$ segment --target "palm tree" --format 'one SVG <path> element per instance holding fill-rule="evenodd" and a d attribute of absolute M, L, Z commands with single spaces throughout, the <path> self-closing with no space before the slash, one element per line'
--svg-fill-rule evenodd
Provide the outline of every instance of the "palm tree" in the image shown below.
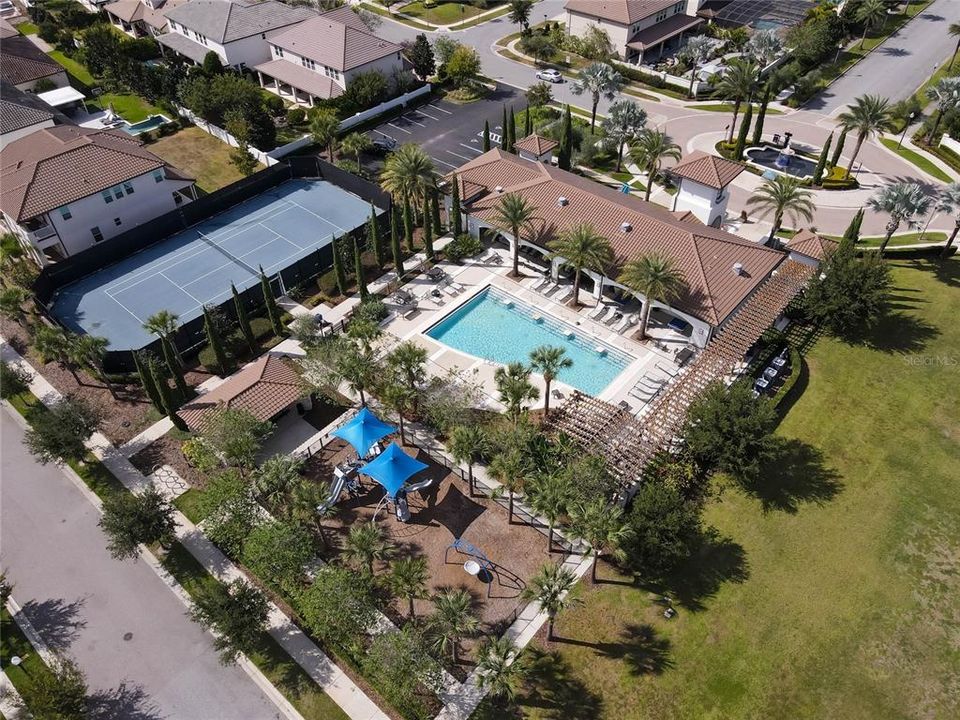
<path fill-rule="evenodd" d="M 84 334 L 82 335 L 74 335 L 70 340 L 70 349 L 76 362 L 87 365 L 105 385 L 113 398 L 117 399 L 115 386 L 104 369 L 103 362 L 109 342 L 106 338 Z"/>
<path fill-rule="evenodd" d="M 522 228 L 529 228 L 534 217 L 534 207 L 521 195 L 517 193 L 506 193 L 501 199 L 493 221 L 512 233 L 513 241 L 513 268 L 512 272 L 514 277 L 519 276 L 519 249 L 521 241 L 521 236 L 520 232 Z"/>
<path fill-rule="evenodd" d="M 838 119 L 845 131 L 854 131 L 858 134 L 854 152 L 846 169 L 845 177 L 849 177 L 850 171 L 853 167 L 864 141 L 874 134 L 889 129 L 892 120 L 888 100 L 874 95 L 864 95 L 856 99 L 853 105 L 839 115 Z"/>
<path fill-rule="evenodd" d="M 631 157 L 638 165 L 647 172 L 647 184 L 645 196 L 645 200 L 649 201 L 655 177 L 659 174 L 663 160 L 668 159 L 680 160 L 681 156 L 680 146 L 673 142 L 670 136 L 665 132 L 658 129 L 648 129 L 641 133 L 631 150 Z"/>
<path fill-rule="evenodd" d="M 45 362 L 56 361 L 60 366 L 69 370 L 78 385 L 82 384 L 81 380 L 76 371 L 77 365 L 74 361 L 74 356 L 71 350 L 71 339 L 62 327 L 40 324 L 35 331 L 33 341 L 34 348 Z"/>
<path fill-rule="evenodd" d="M 406 445 L 404 416 L 407 412 L 413 410 L 416 402 L 416 393 L 403 384 L 395 382 L 391 382 L 380 388 L 380 399 L 383 404 L 397 413 L 401 440 L 401 445 Z"/>
<path fill-rule="evenodd" d="M 313 139 L 318 145 L 327 149 L 329 162 L 333 162 L 337 136 L 339 129 L 339 120 L 334 112 L 328 109 L 320 109 L 315 111 L 309 125 L 309 129 Z"/>
<path fill-rule="evenodd" d="M 508 492 L 509 503 L 508 512 L 508 522 L 512 522 L 512 518 L 514 507 L 514 493 L 520 490 L 529 471 L 529 465 L 527 459 L 519 448 L 509 448 L 494 456 L 489 466 L 488 471 L 491 477 L 499 482 Z"/>
<path fill-rule="evenodd" d="M 569 228 L 558 238 L 549 243 L 550 250 L 574 267 L 574 293 L 569 303 L 576 308 L 579 304 L 579 297 L 582 271 L 586 269 L 604 273 L 614 261 L 614 254 L 611 244 L 607 238 L 597 232 L 592 224 L 584 222 Z"/>
<path fill-rule="evenodd" d="M 950 35 L 958 38 L 954 54 L 952 55 L 950 63 L 947 70 L 948 74 L 951 70 L 957 53 L 960 53 L 960 22 L 955 22 L 950 24 L 948 31 Z"/>
<path fill-rule="evenodd" d="M 426 379 L 426 363 L 428 354 L 425 348 L 411 341 L 399 343 L 387 357 L 387 364 L 389 368 L 395 371 L 409 390 L 415 394 L 419 386 Z"/>
<path fill-rule="evenodd" d="M 488 448 L 489 443 L 485 432 L 481 426 L 473 424 L 456 426 L 451 432 L 449 446 L 450 451 L 457 463 L 467 463 L 468 473 L 468 485 L 471 498 L 474 494 L 474 482 L 473 465 L 481 458 Z"/>
<path fill-rule="evenodd" d="M 326 505 L 325 501 L 329 495 L 329 489 L 323 490 L 319 484 L 308 478 L 301 478 L 291 489 L 288 502 L 285 507 L 285 511 L 288 518 L 299 525 L 306 526 L 312 526 L 317 533 L 324 547 L 329 545 L 321 520 L 335 515 L 337 511 L 335 504 Z"/>
<path fill-rule="evenodd" d="M 176 345 L 173 338 L 179 328 L 179 317 L 175 314 L 165 309 L 163 309 L 148 317 L 143 324 L 144 329 L 168 343 L 178 361 L 182 364 L 182 358 Z"/>
<path fill-rule="evenodd" d="M 755 191 L 745 204 L 749 208 L 758 208 L 762 217 L 772 212 L 774 216 L 770 237 L 771 243 L 775 242 L 776 233 L 780 230 L 785 214 L 795 224 L 800 217 L 808 221 L 812 220 L 816 207 L 812 199 L 813 193 L 809 190 L 803 188 L 799 179 L 783 175 L 778 175 L 772 179 L 766 179 Z"/>
<path fill-rule="evenodd" d="M 518 361 L 496 369 L 494 377 L 501 401 L 506 407 L 507 413 L 513 420 L 515 427 L 525 408 L 525 403 L 539 399 L 539 391 L 530 381 L 531 370 Z"/>
<path fill-rule="evenodd" d="M 433 599 L 435 610 L 429 621 L 430 626 L 436 636 L 435 647 L 437 651 L 443 653 L 449 651 L 454 664 L 459 663 L 458 655 L 460 640 L 473 635 L 480 629 L 480 621 L 475 614 L 472 596 L 466 588 L 447 588 L 436 594 Z"/>
<path fill-rule="evenodd" d="M 749 39 L 746 50 L 748 55 L 755 60 L 758 66 L 758 78 L 763 69 L 773 61 L 783 51 L 783 42 L 777 32 L 773 30 L 757 30 Z"/>
<path fill-rule="evenodd" d="M 757 88 L 758 66 L 751 60 L 743 58 L 738 58 L 731 61 L 727 67 L 727 71 L 720 80 L 716 88 L 718 96 L 724 99 L 733 101 L 733 114 L 727 142 L 732 142 L 742 102 L 750 100 Z"/>
<path fill-rule="evenodd" d="M 433 161 L 420 146 L 412 143 L 406 143 L 390 154 L 386 161 L 380 177 L 381 186 L 393 196 L 416 207 L 422 206 L 423 200 L 436 185 L 436 172 Z"/>
<path fill-rule="evenodd" d="M 347 135 L 342 141 L 341 146 L 344 152 L 354 156 L 357 164 L 357 174 L 360 174 L 362 170 L 360 156 L 372 147 L 372 140 L 364 133 L 354 132 Z"/>
<path fill-rule="evenodd" d="M 643 311 L 639 331 L 641 340 L 645 339 L 652 303 L 656 302 L 668 303 L 678 297 L 684 285 L 684 278 L 669 256 L 655 251 L 634 259 L 626 264 L 618 277 L 620 283 L 643 295 Z"/>
<path fill-rule="evenodd" d="M 939 194 L 938 199 L 937 210 L 946 213 L 953 215 L 955 224 L 950 236 L 941 253 L 941 260 L 945 260 L 949 255 L 954 242 L 960 229 L 960 183 L 954 182 L 944 187 Z"/>
<path fill-rule="evenodd" d="M 365 391 L 373 385 L 377 379 L 379 369 L 376 362 L 371 353 L 356 345 L 351 344 L 336 360 L 336 374 L 338 378 L 346 382 L 352 391 L 358 394 L 362 406 L 366 406 L 366 398 Z"/>
<path fill-rule="evenodd" d="M 279 453 L 266 459 L 254 473 L 251 485 L 255 493 L 262 497 L 273 507 L 279 508 L 284 506 L 289 493 L 295 485 L 299 483 L 303 466 L 303 460 L 296 456 Z"/>
<path fill-rule="evenodd" d="M 625 555 L 622 545 L 629 532 L 629 525 L 624 521 L 622 511 L 619 507 L 608 505 L 601 497 L 586 504 L 581 503 L 573 508 L 571 528 L 574 535 L 588 543 L 593 551 L 593 561 L 591 567 L 591 581 L 596 584 L 596 569 L 599 556 L 609 551 L 619 560 L 623 560 Z"/>
<path fill-rule="evenodd" d="M 576 583 L 576 578 L 570 570 L 560 565 L 548 563 L 533 577 L 520 596 L 525 600 L 538 602 L 542 611 L 546 613 L 548 618 L 548 641 L 552 641 L 554 637 L 554 627 L 557 616 L 564 610 L 576 605 L 580 602 L 571 597 L 570 591 Z"/>
<path fill-rule="evenodd" d="M 544 416 L 549 417 L 549 408 L 551 384 L 556 378 L 561 370 L 570 368 L 573 364 L 573 360 L 567 356 L 564 347 L 543 345 L 538 347 L 530 352 L 531 368 L 543 376 L 545 384 L 545 395 Z"/>
<path fill-rule="evenodd" d="M 554 527 L 567 510 L 572 495 L 570 479 L 567 474 L 556 472 L 542 473 L 533 477 L 528 485 L 526 492 L 527 501 L 534 512 L 547 520 L 548 526 L 548 532 L 547 553 L 552 552 Z"/>
<path fill-rule="evenodd" d="M 855 21 L 862 23 L 864 28 L 860 46 L 862 50 L 868 31 L 885 24 L 887 16 L 887 3 L 883 0 L 863 0 L 855 15 Z"/>
<path fill-rule="evenodd" d="M 643 131 L 647 118 L 647 112 L 634 101 L 626 99 L 622 99 L 611 104 L 606 118 L 602 121 L 601 126 L 605 132 L 607 140 L 617 143 L 617 155 L 616 172 L 621 172 L 623 151 L 626 144 L 633 141 Z"/>
<path fill-rule="evenodd" d="M 397 597 L 408 601 L 408 617 L 412 620 L 415 616 L 414 600 L 428 597 L 427 588 L 427 582 L 428 578 L 426 557 L 408 557 L 396 560 L 391 565 L 389 574 L 386 580 L 387 585 L 392 593 Z"/>
<path fill-rule="evenodd" d="M 691 63 L 691 78 L 688 93 L 688 97 L 694 97 L 694 85 L 696 81 L 696 74 L 700 65 L 708 60 L 713 51 L 714 45 L 713 40 L 705 35 L 700 35 L 690 39 L 680 52 L 680 57 L 685 60 Z"/>
<path fill-rule="evenodd" d="M 886 234 L 879 248 L 881 258 L 890 239 L 902 223 L 914 228 L 918 223 L 918 216 L 925 215 L 931 205 L 932 199 L 924 193 L 923 188 L 917 183 L 900 182 L 884 186 L 868 199 L 867 204 L 874 211 L 888 214 L 891 218 L 886 225 Z"/>
<path fill-rule="evenodd" d="M 625 78 L 609 64 L 598 62 L 593 62 L 580 71 L 578 78 L 571 86 L 571 91 L 578 96 L 586 93 L 590 95 L 592 104 L 590 130 L 594 131 L 597 109 L 601 96 L 611 102 L 625 83 Z"/>
<path fill-rule="evenodd" d="M 937 116 L 926 141 L 932 145 L 944 113 L 960 108 L 960 77 L 943 77 L 936 84 L 927 88 L 926 92 L 927 98 L 936 103 L 937 107 Z"/>
<path fill-rule="evenodd" d="M 372 577 L 374 562 L 378 560 L 382 561 L 390 557 L 393 553 L 393 548 L 387 540 L 379 526 L 372 522 L 364 523 L 352 526 L 344 542 L 343 554 L 346 560 L 356 563 L 364 569 L 368 577 Z"/>
<path fill-rule="evenodd" d="M 488 638 L 483 644 L 479 652 L 477 664 L 477 684 L 480 689 L 488 692 L 493 698 L 510 701 L 514 699 L 526 671 L 525 665 L 520 658 L 520 651 L 506 635 L 498 638 Z"/>
<path fill-rule="evenodd" d="M 530 16 L 534 0 L 510 0 L 509 6 L 510 10 L 508 15 L 510 22 L 515 23 L 519 26 L 522 32 L 528 29 Z"/>

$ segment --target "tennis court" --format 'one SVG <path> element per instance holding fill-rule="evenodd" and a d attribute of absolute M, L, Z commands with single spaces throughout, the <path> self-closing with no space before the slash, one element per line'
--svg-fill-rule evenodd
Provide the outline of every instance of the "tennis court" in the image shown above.
<path fill-rule="evenodd" d="M 200 316 L 204 305 L 218 305 L 230 299 L 232 282 L 240 292 L 259 283 L 260 266 L 269 278 L 329 244 L 334 236 L 341 236 L 365 224 L 370 216 L 370 203 L 325 180 L 290 180 L 59 290 L 53 299 L 52 312 L 60 321 L 73 330 L 107 338 L 110 351 L 139 349 L 156 339 L 141 327 L 145 319 L 163 308 L 179 315 L 181 325 Z"/>

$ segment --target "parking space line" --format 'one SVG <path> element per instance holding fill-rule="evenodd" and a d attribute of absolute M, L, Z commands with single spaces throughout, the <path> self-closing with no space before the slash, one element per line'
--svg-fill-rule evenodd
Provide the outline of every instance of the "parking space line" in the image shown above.
<path fill-rule="evenodd" d="M 451 169 L 455 169 L 459 166 L 444 161 L 439 159 L 440 158 L 433 157 L 433 160 L 438 163 L 442 165 L 444 165 Z"/>
<path fill-rule="evenodd" d="M 427 106 L 437 110 L 448 115 L 452 115 L 453 113 L 433 104 L 428 104 Z"/>
<path fill-rule="evenodd" d="M 477 148 L 461 143 L 459 143 L 460 146 L 478 154 L 482 154 L 483 150 L 479 148 Z"/>
<path fill-rule="evenodd" d="M 450 154 L 463 160 L 468 161 L 472 159 L 472 158 L 465 156 L 459 154 L 449 150 L 444 151 Z"/>
<path fill-rule="evenodd" d="M 390 126 L 407 134 L 412 134 L 411 132 L 392 123 L 386 123 Z"/>
<path fill-rule="evenodd" d="M 419 122 L 418 122 L 407 115 L 403 115 L 402 118 L 407 121 L 417 125 L 421 127 L 425 127 L 427 126 L 423 124 Z"/>
<path fill-rule="evenodd" d="M 440 118 L 433 116 L 428 113 L 425 112 L 422 108 L 418 108 L 415 112 L 418 114 L 425 116 L 432 119 L 436 121 L 440 121 Z"/>

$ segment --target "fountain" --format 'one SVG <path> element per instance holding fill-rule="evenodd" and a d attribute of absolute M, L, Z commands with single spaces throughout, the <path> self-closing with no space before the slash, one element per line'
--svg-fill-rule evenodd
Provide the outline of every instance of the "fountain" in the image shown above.
<path fill-rule="evenodd" d="M 748 162 L 771 171 L 799 178 L 813 177 L 816 167 L 816 162 L 799 154 L 787 145 L 780 147 L 773 145 L 766 144 L 760 147 L 748 148 L 745 152 Z"/>

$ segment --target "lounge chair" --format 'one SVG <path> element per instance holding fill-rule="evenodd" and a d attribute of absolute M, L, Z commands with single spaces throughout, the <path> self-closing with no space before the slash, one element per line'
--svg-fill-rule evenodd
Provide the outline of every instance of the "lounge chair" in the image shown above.
<path fill-rule="evenodd" d="M 619 310 L 614 310 L 609 316 L 603 319 L 603 323 L 609 327 L 613 325 L 624 318 L 626 316 Z"/>
<path fill-rule="evenodd" d="M 629 315 L 625 315 L 620 322 L 614 329 L 616 333 L 621 333 L 629 327 L 631 327 L 637 323 L 638 321 L 636 314 L 631 314 Z"/>
<path fill-rule="evenodd" d="M 530 286 L 531 290 L 537 291 L 552 281 L 548 276 L 544 276 L 533 280 L 535 281 Z"/>
<path fill-rule="evenodd" d="M 449 285 L 445 285 L 441 288 L 444 293 L 451 297 L 455 297 L 458 293 L 453 287 Z"/>
<path fill-rule="evenodd" d="M 415 314 L 419 310 L 415 302 L 413 305 L 412 305 L 399 315 L 404 319 L 408 319 Z"/>
<path fill-rule="evenodd" d="M 637 382 L 637 386 L 641 386 L 646 387 L 652 389 L 658 389 L 662 388 L 665 383 L 665 380 L 660 378 L 653 378 L 643 377 Z"/>
<path fill-rule="evenodd" d="M 550 280 L 546 285 L 542 286 L 539 290 L 543 295 L 548 295 L 556 290 L 560 287 L 556 282 Z"/>
<path fill-rule="evenodd" d="M 608 311 L 608 306 L 602 303 L 598 303 L 596 307 L 587 314 L 589 318 L 598 320 Z"/>
<path fill-rule="evenodd" d="M 465 286 L 458 282 L 451 280 L 448 284 L 455 289 L 458 293 L 463 292 L 466 288 Z"/>
<path fill-rule="evenodd" d="M 658 362 L 655 365 L 656 368 L 664 372 L 670 376 L 670 377 L 674 377 L 678 374 L 679 370 L 675 368 L 663 365 L 663 364 Z"/>
<path fill-rule="evenodd" d="M 568 300 L 573 296 L 574 290 L 572 286 L 565 286 L 563 290 L 553 297 L 553 300 L 560 302 L 564 302 Z"/>
<path fill-rule="evenodd" d="M 643 401 L 648 402 L 654 398 L 659 394 L 660 390 L 646 390 L 642 388 L 633 387 L 629 392 L 630 396 Z"/>

